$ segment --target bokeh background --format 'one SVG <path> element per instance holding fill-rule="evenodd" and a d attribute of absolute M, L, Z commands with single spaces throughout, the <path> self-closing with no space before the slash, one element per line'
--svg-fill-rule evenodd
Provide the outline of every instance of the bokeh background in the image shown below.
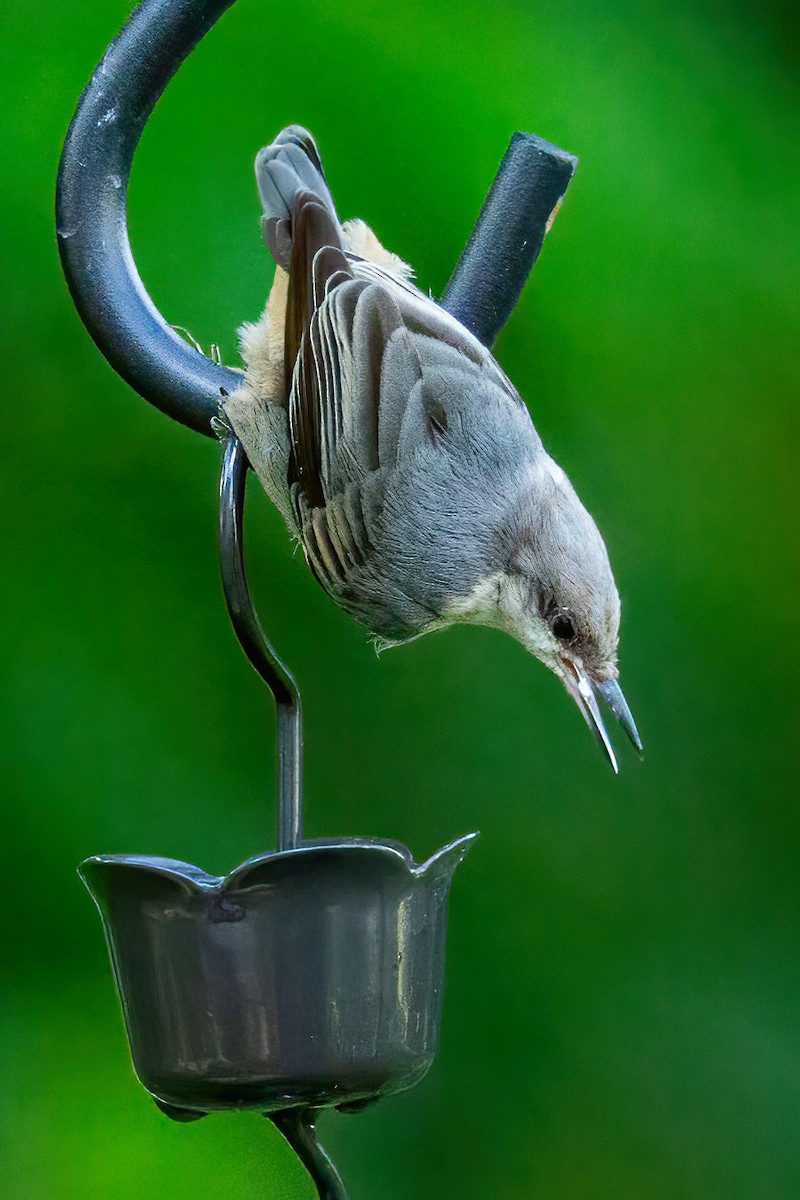
<path fill-rule="evenodd" d="M 148 125 L 132 175 L 129 223 L 141 273 L 162 312 L 237 364 L 235 327 L 258 314 L 270 280 L 250 166 L 256 150 L 288 121 L 306 122 L 317 135 L 341 213 L 364 216 L 434 292 L 441 292 L 512 131 L 528 128 L 580 155 L 579 172 L 497 354 L 531 406 L 539 431 L 605 532 L 623 597 L 622 679 L 647 746 L 643 767 L 620 745 L 621 777 L 613 778 L 560 685 L 503 634 L 463 627 L 376 657 L 367 640 L 317 589 L 264 496 L 252 488 L 249 513 L 250 573 L 266 625 L 302 683 L 307 715 L 307 832 L 398 837 L 421 858 L 458 834 L 482 831 L 452 890 L 448 983 L 440 1058 L 422 1087 L 357 1117 L 325 1116 L 321 1131 L 356 1199 L 789 1200 L 800 1195 L 800 866 L 797 779 L 798 44 L 790 5 L 697 0 L 431 3 L 427 0 L 299 0 L 292 6 L 240 0 L 183 67 Z M 0 729 L 4 874 L 0 1190 L 8 1200 L 165 1200 L 199 1194 L 310 1200 L 311 1185 L 273 1127 L 252 1113 L 175 1126 L 158 1113 L 132 1075 L 97 915 L 74 870 L 86 854 L 129 851 L 176 856 L 221 873 L 272 842 L 273 737 L 269 700 L 229 630 L 217 577 L 215 520 L 218 447 L 152 411 L 117 379 L 83 332 L 60 275 L 51 216 L 58 147 L 81 87 L 128 10 L 123 0 L 15 0 L 4 12 L 2 241 L 4 418 Z"/>

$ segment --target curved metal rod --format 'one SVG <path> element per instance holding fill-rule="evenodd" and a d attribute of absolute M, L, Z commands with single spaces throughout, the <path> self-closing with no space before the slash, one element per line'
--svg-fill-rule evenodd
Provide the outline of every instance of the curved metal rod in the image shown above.
<path fill-rule="evenodd" d="M 316 1137 L 316 1112 L 312 1109 L 291 1109 L 276 1113 L 267 1114 L 295 1151 L 308 1171 L 317 1189 L 319 1200 L 347 1200 L 347 1194 L 342 1180 L 332 1161 L 319 1143 Z"/>
<path fill-rule="evenodd" d="M 139 394 L 177 420 L 208 435 L 221 393 L 235 391 L 242 373 L 216 364 L 180 339 L 155 308 L 138 275 L 127 235 L 127 188 L 132 159 L 145 124 L 155 104 L 180 64 L 234 0 L 144 0 L 107 50 L 82 95 L 67 135 L 59 168 L 56 204 L 58 242 L 64 272 L 78 311 L 96 343 L 113 367 Z M 490 346 L 513 308 L 537 255 L 554 208 L 574 169 L 575 159 L 549 144 L 526 134 L 515 134 L 482 208 L 473 233 L 448 285 L 441 303 Z"/>
<path fill-rule="evenodd" d="M 127 186 L 133 155 L 150 112 L 179 65 L 234 0 L 144 0 L 103 56 L 81 97 L 66 138 L 59 167 L 56 201 L 56 224 L 62 265 L 74 302 L 93 339 L 114 368 L 141 396 L 174 418 L 205 434 L 212 435 L 211 419 L 216 415 L 221 394 L 236 390 L 242 373 L 216 364 L 181 339 L 158 312 L 140 280 L 130 248 L 127 230 Z"/>
<path fill-rule="evenodd" d="M 277 713 L 278 771 L 278 847 L 283 850 L 297 846 L 302 841 L 302 754 L 303 746 L 301 701 L 297 684 L 268 641 L 253 606 L 245 570 L 243 517 L 248 463 L 243 447 L 234 435 L 225 444 L 220 481 L 219 542 L 223 588 L 230 618 L 237 636 L 249 660 L 270 689 L 275 699 Z"/>

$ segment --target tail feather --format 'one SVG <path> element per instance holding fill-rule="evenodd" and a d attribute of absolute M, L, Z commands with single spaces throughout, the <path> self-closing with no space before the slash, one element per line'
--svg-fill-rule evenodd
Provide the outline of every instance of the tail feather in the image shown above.
<path fill-rule="evenodd" d="M 325 180 L 317 147 L 312 135 L 301 126 L 293 125 L 287 127 L 267 146 L 258 153 L 255 164 L 256 179 L 263 209 L 262 228 L 266 243 L 277 265 L 289 270 L 292 256 L 292 222 L 296 198 L 300 192 L 309 193 L 327 209 L 336 234 L 335 243 L 343 245 L 343 237 L 332 198 Z"/>

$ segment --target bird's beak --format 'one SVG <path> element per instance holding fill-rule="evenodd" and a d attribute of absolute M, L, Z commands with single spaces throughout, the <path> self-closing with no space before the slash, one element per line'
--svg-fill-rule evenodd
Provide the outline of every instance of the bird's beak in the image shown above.
<path fill-rule="evenodd" d="M 642 743 L 632 715 L 619 684 L 616 679 L 611 679 L 601 683 L 595 683 L 594 686 L 609 706 L 613 714 L 616 718 L 641 759 L 643 755 Z"/>
<path fill-rule="evenodd" d="M 618 682 L 614 679 L 599 683 L 590 679 L 580 664 L 570 659 L 565 661 L 564 681 L 567 690 L 575 701 L 594 737 L 606 755 L 614 772 L 618 773 L 617 761 L 597 703 L 596 692 L 603 697 L 641 757 L 642 745 L 631 713 Z"/>

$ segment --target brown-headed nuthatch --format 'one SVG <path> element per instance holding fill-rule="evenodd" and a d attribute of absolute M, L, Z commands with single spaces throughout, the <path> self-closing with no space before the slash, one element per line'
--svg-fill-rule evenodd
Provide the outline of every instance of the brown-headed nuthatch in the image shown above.
<path fill-rule="evenodd" d="M 223 406 L 261 482 L 301 545 L 314 575 L 331 597 L 384 645 L 400 643 L 459 621 L 504 628 L 562 679 L 616 771 L 616 761 L 596 700 L 602 695 L 639 752 L 641 741 L 616 677 L 620 603 L 603 540 L 565 474 L 545 450 L 521 398 L 485 346 L 414 284 L 409 266 L 383 248 L 363 221 L 339 222 L 312 136 L 299 126 L 289 126 L 256 157 L 256 175 L 263 208 L 262 231 L 278 270 L 263 316 L 240 331 L 246 382 Z"/>

